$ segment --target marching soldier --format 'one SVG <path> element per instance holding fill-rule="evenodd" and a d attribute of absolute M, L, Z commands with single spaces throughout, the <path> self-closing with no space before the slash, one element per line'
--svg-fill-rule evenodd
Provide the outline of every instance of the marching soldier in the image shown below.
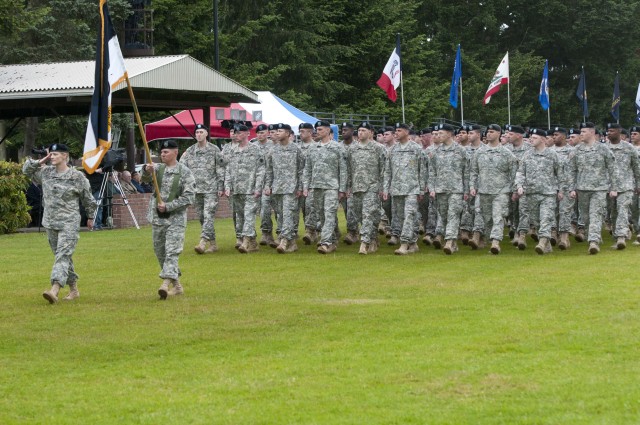
<path fill-rule="evenodd" d="M 576 147 L 570 159 L 570 196 L 578 201 L 579 213 L 580 218 L 588 229 L 589 254 L 596 255 L 600 250 L 601 235 L 603 219 L 606 213 L 606 201 L 607 191 L 612 199 L 617 196 L 616 183 L 615 158 L 609 148 L 605 145 L 597 142 L 595 124 L 589 122 L 581 124 L 580 134 L 582 143 Z"/>
<path fill-rule="evenodd" d="M 392 227 L 392 236 L 400 237 L 401 247 L 394 252 L 398 255 L 405 255 L 417 252 L 419 249 L 416 243 L 417 239 L 417 233 L 415 229 L 418 199 L 424 196 L 426 184 L 421 158 L 421 147 L 414 142 L 409 141 L 409 126 L 403 123 L 396 123 L 396 135 L 398 142 L 390 151 L 386 162 L 383 201 L 392 198 L 393 214 L 401 225 L 401 234 L 396 234 L 397 230 Z"/>
<path fill-rule="evenodd" d="M 273 229 L 272 212 L 275 208 L 270 196 L 263 194 L 260 200 L 260 223 L 261 234 L 260 245 L 269 245 L 273 247 L 277 247 L 273 235 Z M 277 130 L 274 124 L 268 126 L 264 124 L 260 124 L 256 129 L 256 139 L 252 142 L 261 149 L 261 153 L 267 162 L 277 137 Z M 276 222 L 279 220 L 276 212 Z M 271 140 L 269 137 L 271 133 Z"/>
<path fill-rule="evenodd" d="M 60 289 L 68 285 L 71 292 L 63 299 L 70 300 L 78 298 L 79 294 L 77 283 L 79 277 L 75 272 L 72 257 L 79 238 L 80 214 L 78 204 L 79 200 L 84 207 L 87 215 L 87 229 L 92 230 L 97 206 L 92 194 L 89 182 L 82 173 L 68 166 L 69 154 L 68 146 L 61 144 L 54 144 L 49 147 L 47 156 L 39 160 L 27 159 L 23 166 L 23 173 L 27 176 L 36 184 L 42 186 L 44 209 L 42 224 L 46 229 L 48 241 L 55 258 L 50 277 L 50 289 L 43 292 L 43 297 L 52 304 L 57 302 Z M 45 165 L 47 161 L 51 161 L 51 165 Z"/>
<path fill-rule="evenodd" d="M 445 254 L 450 255 L 458 250 L 456 242 L 463 206 L 463 201 L 467 201 L 469 190 L 468 186 L 469 176 L 467 149 L 463 146 L 455 143 L 453 138 L 454 128 L 448 124 L 441 124 L 439 129 L 443 143 L 439 149 L 434 152 L 430 162 L 428 176 L 428 188 L 431 198 L 436 200 L 438 215 L 442 223 L 442 229 L 446 243 L 444 249 Z"/>
<path fill-rule="evenodd" d="M 358 142 L 354 143 L 347 153 L 347 159 L 349 174 L 347 188 L 347 194 L 351 199 L 351 206 L 355 221 L 361 223 L 360 234 L 361 244 L 359 254 L 366 255 L 377 251 L 378 246 L 377 235 L 377 227 L 380 220 L 380 197 L 382 193 L 385 161 L 385 155 L 384 148 L 373 140 L 374 127 L 366 121 L 358 125 Z"/>
<path fill-rule="evenodd" d="M 609 148 L 615 157 L 616 167 L 617 197 L 611 200 L 611 226 L 616 243 L 615 247 L 619 250 L 626 248 L 626 240 L 630 235 L 629 227 L 630 219 L 629 215 L 634 193 L 638 192 L 640 185 L 640 164 L 637 151 L 630 143 L 621 140 L 621 128 L 620 124 L 610 122 L 607 126 L 607 134 L 609 141 Z"/>
<path fill-rule="evenodd" d="M 338 204 L 339 200 L 345 196 L 347 180 L 347 167 L 346 158 L 343 148 L 336 142 L 331 139 L 331 128 L 329 123 L 325 121 L 319 121 L 314 125 L 320 140 L 307 156 L 304 171 L 303 185 L 304 189 L 303 194 L 306 198 L 313 189 L 314 210 L 317 215 L 321 230 L 321 239 L 317 250 L 321 254 L 335 252 L 337 239 L 335 234 Z"/>
<path fill-rule="evenodd" d="M 515 196 L 510 200 L 510 222 L 511 228 L 514 233 L 514 237 L 512 244 L 522 249 L 526 249 L 526 235 L 530 228 L 530 223 L 527 215 L 526 198 L 526 194 L 519 198 Z M 506 139 L 510 142 L 512 152 L 520 163 L 525 155 L 531 150 L 531 145 L 523 140 L 525 131 L 522 127 L 513 125 L 507 125 Z"/>
<path fill-rule="evenodd" d="M 276 249 L 280 253 L 294 252 L 298 250 L 296 241 L 299 218 L 299 199 L 302 194 L 302 178 L 304 163 L 303 155 L 299 146 L 290 140 L 290 136 L 293 132 L 288 124 L 276 124 L 277 131 L 275 135 L 277 142 L 272 151 L 267 163 L 265 194 L 273 198 L 278 220 L 278 228 L 282 229 L 278 236 Z"/>
<path fill-rule="evenodd" d="M 358 241 L 358 223 L 351 211 L 352 198 L 346 197 L 340 200 L 345 216 L 346 221 L 347 233 L 343 241 L 348 245 L 352 245 Z M 354 125 L 345 121 L 341 126 L 341 133 L 342 139 L 341 144 L 346 154 L 354 145 Z M 348 163 L 346 167 L 350 167 Z"/>
<path fill-rule="evenodd" d="M 567 250 L 570 246 L 569 235 L 572 231 L 571 224 L 575 209 L 575 200 L 569 196 L 568 187 L 569 163 L 569 159 L 574 148 L 567 143 L 567 130 L 561 127 L 555 127 L 553 130 L 554 143 L 555 145 L 554 149 L 557 154 L 561 164 L 562 171 L 560 188 L 562 191 L 562 198 L 558 197 L 557 208 L 557 219 L 552 229 L 551 238 L 551 244 L 554 245 L 554 239 L 559 238 L 558 247 L 562 250 Z"/>
<path fill-rule="evenodd" d="M 158 203 L 155 197 L 152 197 L 149 204 L 148 219 L 152 226 L 154 252 L 162 269 L 159 276 L 163 281 L 158 291 L 160 298 L 164 300 L 170 295 L 181 295 L 184 291 L 179 279 L 181 272 L 178 265 L 178 258 L 183 249 L 187 222 L 187 207 L 194 202 L 196 190 L 195 179 L 192 172 L 185 164 L 178 162 L 178 146 L 175 141 L 169 140 L 162 143 L 160 153 L 163 164 L 144 165 L 143 180 L 149 182 L 152 177 L 152 169 L 156 172 L 161 201 Z M 173 289 L 168 289 L 171 284 Z"/>
<path fill-rule="evenodd" d="M 237 248 L 240 253 L 246 253 L 258 251 L 259 247 L 256 241 L 255 221 L 264 184 L 265 160 L 261 149 L 257 146 L 248 142 L 249 128 L 241 123 L 235 126 L 234 132 L 238 140 L 238 146 L 230 152 L 225 172 L 225 196 L 230 198 L 236 218 L 236 235 L 243 240 Z"/>
<path fill-rule="evenodd" d="M 195 129 L 196 143 L 189 147 L 183 154 L 180 161 L 191 170 L 194 176 L 196 185 L 195 206 L 202 227 L 199 244 L 194 249 L 198 254 L 211 253 L 218 251 L 214 224 L 219 198 L 223 193 L 224 177 L 224 165 L 220 149 L 208 141 L 208 128 L 202 124 L 196 124 Z"/>
<path fill-rule="evenodd" d="M 311 190 L 308 197 L 302 196 L 299 198 L 300 208 L 302 210 L 304 219 L 305 231 L 303 238 L 305 245 L 310 245 L 317 241 L 317 219 L 313 209 L 313 194 Z M 314 127 L 311 123 L 301 123 L 299 126 L 300 146 L 305 164 L 308 156 L 317 142 L 313 141 Z"/>
<path fill-rule="evenodd" d="M 479 204 L 486 231 L 490 232 L 489 236 L 492 242 L 491 247 L 491 253 L 495 255 L 500 253 L 500 242 L 503 238 L 504 228 L 504 219 L 508 213 L 510 195 L 513 191 L 515 175 L 517 168 L 517 159 L 510 151 L 500 144 L 501 127 L 496 124 L 492 124 L 487 127 L 486 136 L 488 144 L 483 148 L 477 151 L 471 162 L 470 195 L 479 197 Z M 476 246 L 480 244 L 479 240 L 472 241 Z"/>
<path fill-rule="evenodd" d="M 539 240 L 535 249 L 538 254 L 544 254 L 552 251 L 550 240 L 552 227 L 555 221 L 556 209 L 556 198 L 561 200 L 564 194 L 560 187 L 563 175 L 562 165 L 555 151 L 547 148 L 546 143 L 547 131 L 535 128 L 530 130 L 533 149 L 526 154 L 519 163 L 519 167 L 516 176 L 517 195 L 521 197 L 527 195 L 527 213 L 533 223 L 539 223 L 538 234 Z"/>

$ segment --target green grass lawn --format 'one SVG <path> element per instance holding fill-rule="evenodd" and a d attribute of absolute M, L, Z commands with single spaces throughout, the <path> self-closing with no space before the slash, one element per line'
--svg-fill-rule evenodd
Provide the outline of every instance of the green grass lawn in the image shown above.
<path fill-rule="evenodd" d="M 640 423 L 640 294 L 637 269 L 640 248 L 632 246 L 621 252 L 609 251 L 610 237 L 598 256 L 588 256 L 586 243 L 572 245 L 572 250 L 539 257 L 530 246 L 525 253 L 506 245 L 499 257 L 465 248 L 452 257 L 422 245 L 420 253 L 407 257 L 393 256 L 393 247 L 383 246 L 377 255 L 358 256 L 358 246 L 339 245 L 337 253 L 323 256 L 304 244 L 298 253 L 283 256 L 264 246 L 258 254 L 242 255 L 235 251 L 231 220 L 217 221 L 219 253 L 201 256 L 194 253 L 200 224 L 190 223 L 181 262 L 185 295 L 162 302 L 157 297 L 159 267 L 153 254 L 150 228 L 82 233 L 75 257 L 81 299 L 50 306 L 40 295 L 47 288 L 52 259 L 44 233 L 0 236 L 2 267 L 0 271 L 0 424 L 613 424 Z"/>

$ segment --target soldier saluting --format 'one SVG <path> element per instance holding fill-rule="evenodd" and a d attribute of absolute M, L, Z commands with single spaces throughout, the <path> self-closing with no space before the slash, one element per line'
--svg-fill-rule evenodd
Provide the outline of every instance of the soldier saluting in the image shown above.
<path fill-rule="evenodd" d="M 82 173 L 68 166 L 69 152 L 68 147 L 63 144 L 52 144 L 46 156 L 40 160 L 28 159 L 23 166 L 23 173 L 33 180 L 34 184 L 42 184 L 44 208 L 42 225 L 46 228 L 48 240 L 55 257 L 50 279 L 51 288 L 43 293 L 43 297 L 52 304 L 58 302 L 58 294 L 61 288 L 68 284 L 70 291 L 64 300 L 72 300 L 79 297 L 77 282 L 79 276 L 75 273 L 72 257 L 79 237 L 80 217 L 78 201 L 84 206 L 88 218 L 87 227 L 92 229 L 97 206 L 93 197 L 89 183 Z M 45 165 L 50 160 L 52 165 Z"/>

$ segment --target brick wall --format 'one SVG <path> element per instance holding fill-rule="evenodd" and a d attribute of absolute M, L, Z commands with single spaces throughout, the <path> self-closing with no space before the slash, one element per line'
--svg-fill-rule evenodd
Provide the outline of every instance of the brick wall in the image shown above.
<path fill-rule="evenodd" d="M 140 226 L 150 224 L 147 220 L 147 214 L 149 202 L 153 194 L 145 193 L 143 194 L 132 194 L 127 196 L 128 203 Z M 121 195 L 113 195 L 113 206 L 112 215 L 114 228 L 123 228 L 134 227 L 134 223 L 126 205 L 124 205 Z M 227 218 L 231 217 L 231 213 L 227 197 L 220 197 L 216 218 Z M 193 207 L 189 207 L 188 212 L 188 220 L 193 220 L 197 219 L 197 215 Z"/>

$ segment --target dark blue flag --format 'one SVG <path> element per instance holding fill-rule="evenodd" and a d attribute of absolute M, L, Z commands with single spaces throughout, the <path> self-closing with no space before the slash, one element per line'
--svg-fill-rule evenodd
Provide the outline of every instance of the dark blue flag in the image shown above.
<path fill-rule="evenodd" d="M 548 74 L 548 60 L 546 60 L 543 72 L 540 88 L 539 97 L 539 101 L 543 109 L 544 110 L 548 110 L 550 105 L 549 93 Z"/>
<path fill-rule="evenodd" d="M 450 91 L 450 104 L 456 109 L 458 105 L 458 89 L 462 75 L 460 43 L 457 48 L 457 52 L 454 67 L 451 86 Z"/>
<path fill-rule="evenodd" d="M 582 114 L 585 118 L 589 116 L 588 103 L 587 95 L 586 80 L 585 76 L 584 67 L 583 67 L 578 87 L 576 93 L 576 95 L 582 104 L 582 109 L 583 113 Z"/>

